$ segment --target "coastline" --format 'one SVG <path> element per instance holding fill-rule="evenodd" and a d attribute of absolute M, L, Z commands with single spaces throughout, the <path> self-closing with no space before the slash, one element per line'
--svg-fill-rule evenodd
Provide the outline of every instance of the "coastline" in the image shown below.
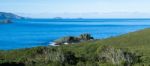
<path fill-rule="evenodd" d="M 38 65 L 40 64 L 42 65 L 43 62 L 45 66 L 47 65 L 51 65 L 60 66 L 58 64 L 62 65 L 60 60 L 62 60 L 61 58 L 65 59 L 69 58 L 69 60 L 64 62 L 65 61 L 62 61 L 63 63 L 68 64 L 69 62 L 70 61 L 77 62 L 74 64 L 69 64 L 70 65 L 75 65 L 80 64 L 83 58 L 86 64 L 89 63 L 93 65 L 98 63 L 103 64 L 103 63 L 95 60 L 97 59 L 101 61 L 105 61 L 104 59 L 98 58 L 95 59 L 95 55 L 97 57 L 114 58 L 114 56 L 117 58 L 129 58 L 131 59 L 124 62 L 133 61 L 135 65 L 136 64 L 138 64 L 140 66 L 143 64 L 146 64 L 150 62 L 144 63 L 145 62 L 141 62 L 144 60 L 148 61 L 150 57 L 149 52 L 150 51 L 149 46 L 150 41 L 149 40 L 150 28 L 146 28 L 148 29 L 141 30 L 134 32 L 133 32 L 119 36 L 100 40 L 92 41 L 86 41 L 82 43 L 69 45 L 70 46 L 65 45 L 56 47 L 57 46 L 49 46 L 43 47 L 45 46 L 22 49 L 19 49 L 6 51 L 0 51 L 0 65 L 4 64 L 11 64 L 13 63 L 17 65 L 19 63 L 21 63 L 27 66 L 31 64 L 33 66 L 34 64 Z M 117 63 L 114 62 L 120 62 L 118 64 L 122 64 L 120 59 L 117 59 L 120 61 L 110 62 L 105 62 L 105 64 L 114 65 Z M 52 45 L 56 44 L 53 42 L 48 42 L 51 43 Z M 113 57 L 108 54 L 112 54 L 114 55 Z M 140 62 L 136 60 L 135 59 L 142 60 L 140 61 Z M 140 57 L 144 57 L 145 58 L 140 58 Z M 78 61 L 77 58 L 80 58 Z M 126 54 L 123 53 L 127 53 L 127 57 Z M 141 55 L 141 53 L 143 54 L 145 55 Z M 129 63 L 127 64 L 131 64 L 133 63 Z M 46 62 L 48 62 L 49 63 L 44 63 Z M 55 62 L 57 62 L 57 63 L 56 65 Z M 89 62 L 93 61 L 92 62 L 92 63 Z M 133 40 L 128 40 L 131 39 Z M 51 62 L 48 61 L 50 60 Z M 110 61 L 112 60 L 107 60 Z M 83 65 L 85 66 L 84 63 Z M 91 59 L 92 57 L 92 61 Z M 132 58 L 136 58 L 134 59 Z M 144 39 L 141 39 L 142 38 Z M 144 44 L 141 44 L 142 43 Z M 128 51 L 125 51 L 126 50 Z M 145 51 L 146 50 L 148 51 Z M 6 54 L 3 54 L 4 53 Z M 84 59 L 85 58 L 87 59 Z M 57 60 L 59 61 L 56 61 Z M 9 63 L 8 62 L 9 60 Z M 34 63 L 33 62 L 34 60 Z"/>
<path fill-rule="evenodd" d="M 52 46 L 60 46 L 55 44 L 57 43 L 54 42 L 49 42 L 49 44 L 47 45 Z"/>

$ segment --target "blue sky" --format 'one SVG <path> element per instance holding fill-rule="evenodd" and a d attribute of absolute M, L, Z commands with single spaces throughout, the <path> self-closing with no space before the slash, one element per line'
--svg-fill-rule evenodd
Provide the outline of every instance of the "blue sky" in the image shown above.
<path fill-rule="evenodd" d="M 69 18 L 77 17 L 94 18 L 113 18 L 117 17 L 126 18 L 146 18 L 150 17 L 150 0 L 0 0 L 0 11 L 3 12 L 10 12 L 21 15 L 22 16 L 33 17 L 38 18 L 59 17 L 71 17 Z"/>

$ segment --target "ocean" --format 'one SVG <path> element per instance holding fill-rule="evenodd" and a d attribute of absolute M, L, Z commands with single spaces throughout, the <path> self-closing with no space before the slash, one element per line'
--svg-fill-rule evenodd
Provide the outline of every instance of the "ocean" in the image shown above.
<path fill-rule="evenodd" d="M 49 44 L 50 43 L 59 38 L 66 36 L 77 36 L 84 33 L 88 33 L 90 34 L 97 39 L 103 39 L 111 37 L 117 36 L 131 32 L 139 30 L 150 27 L 150 19 L 23 19 L 19 20 L 13 20 L 12 19 L 13 23 L 7 24 L 0 24 L 0 50 L 17 49 L 23 48 L 27 48 L 39 46 L 48 46 Z"/>

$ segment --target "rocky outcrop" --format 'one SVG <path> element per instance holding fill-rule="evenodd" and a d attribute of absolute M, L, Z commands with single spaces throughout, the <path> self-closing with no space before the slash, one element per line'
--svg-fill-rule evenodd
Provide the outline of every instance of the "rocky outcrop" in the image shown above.
<path fill-rule="evenodd" d="M 80 40 L 88 40 L 95 39 L 89 34 L 81 34 L 79 37 Z"/>
<path fill-rule="evenodd" d="M 55 41 L 55 45 L 69 44 L 79 43 L 80 42 L 92 40 L 95 39 L 89 34 L 82 34 L 78 37 L 72 36 L 63 37 Z"/>

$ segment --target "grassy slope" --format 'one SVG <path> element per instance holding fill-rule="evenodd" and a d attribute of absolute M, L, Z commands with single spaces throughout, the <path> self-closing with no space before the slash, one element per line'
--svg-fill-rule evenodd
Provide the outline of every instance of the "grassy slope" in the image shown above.
<path fill-rule="evenodd" d="M 75 48 L 71 48 L 70 46 L 71 50 L 73 49 L 74 51 L 76 48 L 78 53 L 78 49 L 79 50 L 82 50 L 84 52 L 87 51 L 85 52 L 89 51 L 91 54 L 91 52 L 95 52 L 98 48 L 102 48 L 100 47 L 105 45 L 108 46 L 108 45 L 113 47 L 120 48 L 126 48 L 134 52 L 137 52 L 143 55 L 142 58 L 143 62 L 146 64 L 150 64 L 150 29 L 145 29 L 140 31 L 134 32 L 133 32 L 123 35 L 116 37 L 109 38 L 107 39 L 94 41 L 92 42 L 88 42 L 82 43 L 78 45 L 73 46 L 71 46 Z M 79 52 L 79 53 L 83 53 L 81 52 Z"/>
<path fill-rule="evenodd" d="M 6 63 L 9 60 L 16 61 L 14 62 L 19 62 L 24 60 L 25 61 L 30 61 L 26 59 L 29 58 L 33 60 L 37 60 L 37 56 L 36 58 L 37 55 L 39 60 L 40 51 L 43 51 L 43 49 L 57 48 L 61 48 L 61 50 L 65 52 L 65 51 L 69 51 L 74 52 L 76 57 L 80 57 L 85 56 L 87 58 L 91 58 L 91 60 L 93 56 L 97 53 L 97 49 L 98 49 L 105 45 L 106 46 L 111 46 L 117 48 L 126 48 L 130 50 L 131 51 L 140 53 L 142 56 L 142 63 L 146 65 L 150 65 L 150 29 L 146 29 L 139 31 L 130 33 L 116 37 L 114 37 L 106 39 L 93 41 L 85 42 L 79 44 L 73 45 L 62 46 L 56 47 L 40 47 L 28 49 L 15 50 L 7 51 L 1 51 L 0 54 L 0 59 L 2 63 L 6 61 L 3 61 L 3 60 L 7 60 Z M 2 61 L 1 59 L 3 59 Z"/>

